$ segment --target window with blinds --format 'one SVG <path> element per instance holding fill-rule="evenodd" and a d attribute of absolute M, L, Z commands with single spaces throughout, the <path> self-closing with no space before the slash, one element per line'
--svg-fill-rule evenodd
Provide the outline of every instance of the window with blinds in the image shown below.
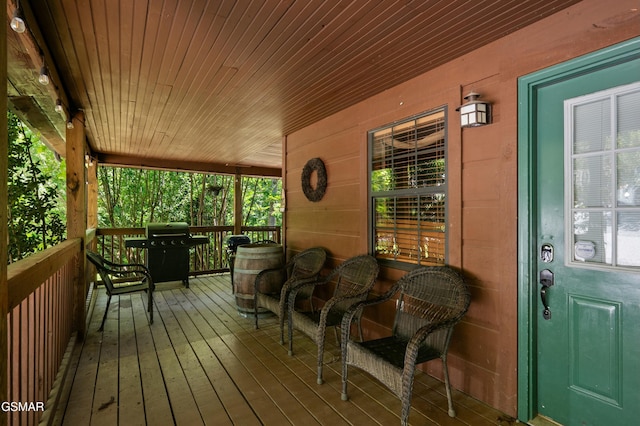
<path fill-rule="evenodd" d="M 372 249 L 377 259 L 421 265 L 440 265 L 445 263 L 446 253 L 446 220 L 447 216 L 446 201 L 446 110 L 438 109 L 384 128 L 369 132 L 370 174 L 370 201 L 372 232 Z"/>

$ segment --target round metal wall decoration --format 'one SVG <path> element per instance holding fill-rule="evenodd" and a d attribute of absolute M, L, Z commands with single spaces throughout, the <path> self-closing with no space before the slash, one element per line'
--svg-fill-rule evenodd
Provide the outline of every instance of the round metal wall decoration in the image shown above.
<path fill-rule="evenodd" d="M 325 193 L 327 185 L 327 176 L 325 166 L 323 162 L 320 158 L 311 158 L 305 165 L 302 171 L 301 179 L 302 189 L 307 199 L 313 202 L 316 202 L 322 199 Z M 315 189 L 311 185 L 311 176 L 314 171 L 317 173 L 317 181 Z"/>

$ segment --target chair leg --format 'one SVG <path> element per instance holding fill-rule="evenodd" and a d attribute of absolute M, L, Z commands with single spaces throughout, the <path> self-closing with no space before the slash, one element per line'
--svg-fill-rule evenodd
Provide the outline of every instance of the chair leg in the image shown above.
<path fill-rule="evenodd" d="M 342 352 L 342 389 L 341 400 L 344 401 L 348 401 L 347 384 L 348 386 L 348 366 L 346 360 L 346 350 L 349 350 L 347 349 L 343 349 Z M 347 344 L 347 342 L 345 342 L 345 347 Z"/>
<path fill-rule="evenodd" d="M 99 329 L 99 331 L 103 331 L 104 327 L 104 325 L 107 315 L 110 304 L 111 296 L 109 293 L 104 313 L 101 325 Z"/>
<path fill-rule="evenodd" d="M 289 345 L 288 354 L 289 356 L 293 356 L 293 329 L 292 320 L 291 309 L 288 309 L 288 315 L 287 319 L 288 325 L 288 335 Z"/>
<path fill-rule="evenodd" d="M 402 403 L 401 422 L 401 426 L 407 426 L 408 424 L 408 420 L 410 409 L 410 400 L 408 401 L 403 400 Z"/>
<path fill-rule="evenodd" d="M 147 291 L 148 301 L 149 323 L 153 325 L 153 291 L 154 290 L 150 289 Z"/>
<path fill-rule="evenodd" d="M 401 409 L 401 426 L 407 426 L 410 412 L 414 380 L 415 376 L 415 358 L 412 363 L 410 362 L 409 364 L 405 363 L 402 379 L 402 391 L 400 396 L 402 408 Z"/>
<path fill-rule="evenodd" d="M 401 426 L 407 426 L 410 412 L 411 404 L 412 392 L 413 380 L 411 380 L 407 390 L 405 387 L 405 391 L 401 398 L 401 402 L 402 406 L 401 411 Z"/>
<path fill-rule="evenodd" d="M 318 333 L 317 340 L 318 353 L 317 358 L 317 384 L 321 385 L 324 381 L 323 380 L 323 364 L 324 346 L 326 329 L 321 329 L 322 331 Z"/>
<path fill-rule="evenodd" d="M 447 397 L 448 403 L 448 413 L 450 417 L 455 417 L 456 413 L 453 407 L 452 401 L 452 397 L 449 379 L 447 362 L 446 359 L 446 354 L 442 358 L 445 383 Z"/>
<path fill-rule="evenodd" d="M 284 324 L 285 316 L 287 316 L 287 305 L 288 293 L 287 289 L 284 287 L 282 288 L 279 303 L 279 313 L 280 335 L 280 344 L 284 346 Z"/>
<path fill-rule="evenodd" d="M 285 319 L 286 311 L 282 312 L 281 310 L 279 321 L 280 333 L 280 344 L 283 345 L 285 344 L 284 339 L 284 323 Z"/>

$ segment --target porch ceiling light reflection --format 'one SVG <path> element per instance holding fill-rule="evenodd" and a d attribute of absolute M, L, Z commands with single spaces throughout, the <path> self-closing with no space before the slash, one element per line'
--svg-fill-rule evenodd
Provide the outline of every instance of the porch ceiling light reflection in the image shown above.
<path fill-rule="evenodd" d="M 455 110 L 460 111 L 461 128 L 470 127 L 476 127 L 485 125 L 490 123 L 491 119 L 490 112 L 490 103 L 478 100 L 480 97 L 480 93 L 472 92 L 464 97 L 465 103 Z"/>

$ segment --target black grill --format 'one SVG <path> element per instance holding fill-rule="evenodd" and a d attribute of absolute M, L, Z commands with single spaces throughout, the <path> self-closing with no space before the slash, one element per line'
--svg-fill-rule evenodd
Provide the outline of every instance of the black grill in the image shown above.
<path fill-rule="evenodd" d="M 146 225 L 146 237 L 130 238 L 125 239 L 125 247 L 142 248 L 147 249 L 146 264 L 150 271 L 154 283 L 173 281 L 181 281 L 189 288 L 189 249 L 197 245 L 209 243 L 209 239 L 205 236 L 190 236 L 188 224 L 184 222 L 170 222 L 168 223 L 150 223 Z"/>
<path fill-rule="evenodd" d="M 245 235 L 231 235 L 226 238 L 227 251 L 234 253 L 237 251 L 237 247 L 244 244 L 250 244 L 251 242 L 250 238 Z"/>

